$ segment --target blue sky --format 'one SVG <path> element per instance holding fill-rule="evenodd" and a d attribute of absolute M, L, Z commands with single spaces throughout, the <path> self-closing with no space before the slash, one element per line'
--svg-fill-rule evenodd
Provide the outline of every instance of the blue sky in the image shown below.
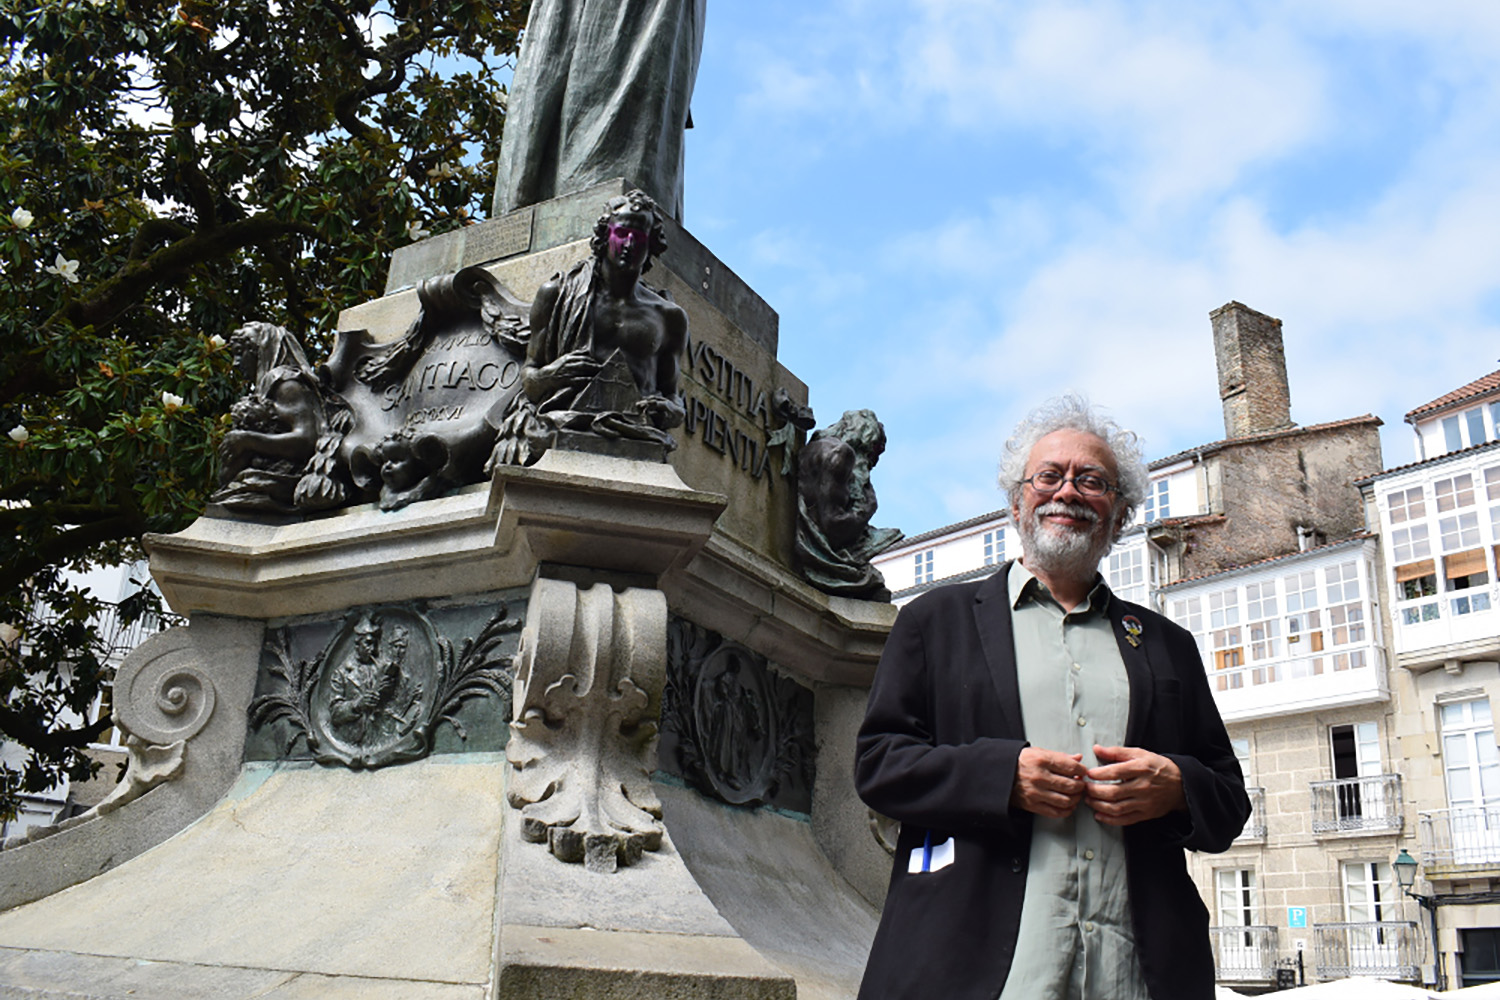
<path fill-rule="evenodd" d="M 975 0 L 712 0 L 687 152 L 685 225 L 780 312 L 780 360 L 807 383 L 821 426 L 851 407 L 874 408 L 891 440 L 875 476 L 882 509 L 875 522 L 914 533 L 1001 506 L 993 481 L 999 445 L 1023 412 L 1057 392 L 1079 389 L 1143 435 L 1152 458 L 1222 437 L 1208 313 L 1232 298 L 1283 320 L 1295 421 L 1309 424 L 1372 412 L 1383 418 L 1387 466 L 1413 459 L 1404 412 L 1500 366 L 1500 3 L 1366 0 L 1156 3 Z"/>

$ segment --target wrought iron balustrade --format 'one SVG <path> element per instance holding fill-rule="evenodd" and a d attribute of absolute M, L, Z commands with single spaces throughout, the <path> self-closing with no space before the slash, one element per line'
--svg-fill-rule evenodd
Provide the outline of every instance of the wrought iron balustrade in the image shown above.
<path fill-rule="evenodd" d="M 185 617 L 169 613 L 156 614 L 148 612 L 129 622 L 124 621 L 119 603 L 105 603 L 91 620 L 106 657 L 121 658 L 156 632 L 188 623 Z M 28 616 L 28 623 L 49 624 L 57 620 L 58 614 L 52 608 L 34 604 Z"/>
<path fill-rule="evenodd" d="M 1385 774 L 1371 776 L 1314 782 L 1310 784 L 1312 799 L 1312 829 L 1315 834 L 1361 831 L 1399 831 L 1403 826 L 1400 775 Z"/>
<path fill-rule="evenodd" d="M 1315 973 L 1320 980 L 1336 979 L 1358 976 L 1413 982 L 1420 980 L 1422 943 L 1417 924 L 1411 921 L 1372 921 L 1313 925 Z"/>
<path fill-rule="evenodd" d="M 1446 867 L 1500 867 L 1500 805 L 1480 805 L 1422 812 L 1418 814 L 1420 852 L 1427 869 Z"/>
<path fill-rule="evenodd" d="M 1278 947 L 1277 928 L 1269 926 L 1222 926 L 1210 928 L 1211 940 L 1215 960 L 1216 978 L 1220 981 L 1246 981 L 1269 982 L 1274 980 Z"/>
<path fill-rule="evenodd" d="M 1247 787 L 1246 791 L 1251 805 L 1251 813 L 1237 840 L 1265 839 L 1267 832 L 1265 819 L 1265 792 L 1263 787 Z"/>

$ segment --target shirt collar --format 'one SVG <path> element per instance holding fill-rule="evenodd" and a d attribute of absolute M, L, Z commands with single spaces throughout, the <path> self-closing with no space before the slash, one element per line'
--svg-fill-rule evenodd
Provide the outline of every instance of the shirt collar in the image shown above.
<path fill-rule="evenodd" d="M 1012 610 L 1018 610 L 1024 603 L 1035 602 L 1057 603 L 1044 583 L 1026 568 L 1020 559 L 1012 561 L 1007 580 Z M 1108 606 L 1113 595 L 1102 575 L 1096 574 L 1094 584 L 1089 591 L 1083 603 L 1067 615 L 1073 618 L 1081 618 L 1097 612 L 1102 613 Z"/>

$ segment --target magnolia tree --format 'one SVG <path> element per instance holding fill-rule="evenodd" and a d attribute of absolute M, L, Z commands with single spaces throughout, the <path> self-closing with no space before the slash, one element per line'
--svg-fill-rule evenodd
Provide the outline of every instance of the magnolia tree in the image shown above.
<path fill-rule="evenodd" d="M 391 250 L 414 239 L 474 222 L 494 184 L 510 60 L 526 17 L 527 0 L 396 0 L 392 5 L 345 0 L 273 3 L 262 0 L 0 0 L 0 404 L 0 737 L 23 764 L 0 766 L 0 819 L 13 815 L 21 795 L 90 776 L 98 767 L 84 751 L 111 723 L 89 718 L 109 677 L 99 602 L 70 581 L 88 567 L 137 559 L 142 533 L 177 531 L 201 511 L 215 479 L 216 453 L 233 395 L 227 334 L 247 319 L 281 324 L 319 351 L 340 309 L 380 294 Z M 156 610 L 147 591 L 118 610 L 126 624 Z"/>

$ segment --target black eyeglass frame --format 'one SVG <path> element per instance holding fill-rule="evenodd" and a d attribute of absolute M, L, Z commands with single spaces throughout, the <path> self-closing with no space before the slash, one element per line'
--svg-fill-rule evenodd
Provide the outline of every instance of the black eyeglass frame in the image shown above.
<path fill-rule="evenodd" d="M 1060 491 L 1064 484 L 1071 482 L 1078 493 L 1086 497 L 1101 497 L 1120 492 L 1118 484 L 1111 483 L 1102 476 L 1092 473 L 1086 473 L 1076 476 L 1064 476 L 1055 470 L 1042 470 L 1022 480 L 1023 484 L 1029 485 L 1036 493 L 1043 495 L 1052 495 Z M 1038 476 L 1058 476 L 1058 483 L 1049 489 L 1038 485 L 1035 481 Z M 1092 492 L 1083 485 L 1083 480 L 1097 480 L 1101 485 L 1099 492 Z"/>

